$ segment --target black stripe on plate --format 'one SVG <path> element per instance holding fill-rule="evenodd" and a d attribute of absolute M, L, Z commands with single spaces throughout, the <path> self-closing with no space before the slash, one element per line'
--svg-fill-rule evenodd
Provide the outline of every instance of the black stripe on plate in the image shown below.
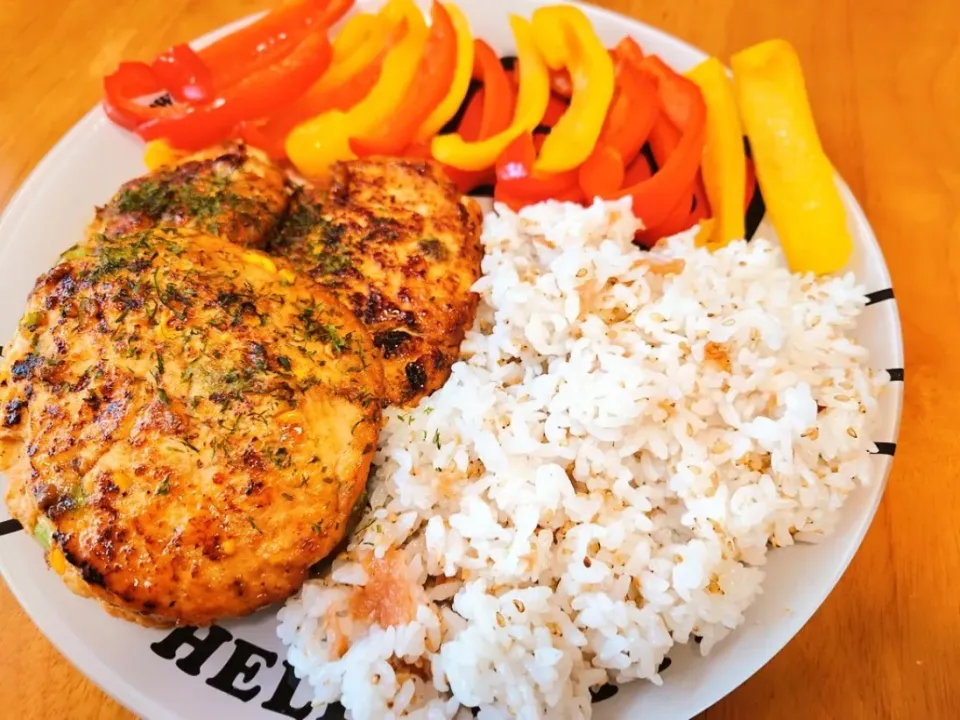
<path fill-rule="evenodd" d="M 748 204 L 745 214 L 745 239 L 750 240 L 756 233 L 765 216 L 766 210 L 765 203 L 758 182 L 756 182 L 754 188 L 754 192 Z M 744 137 L 744 147 L 746 157 L 752 158 L 752 152 L 748 138 Z"/>
<path fill-rule="evenodd" d="M 7 519 L 9 520 L 0 521 L 0 536 L 11 534 L 23 529 L 22 525 L 17 519 Z"/>
<path fill-rule="evenodd" d="M 904 368 L 891 368 L 887 370 L 890 377 L 890 382 L 904 382 Z"/>
<path fill-rule="evenodd" d="M 892 288 L 887 288 L 885 289 L 867 293 L 868 300 L 867 305 L 872 305 L 881 302 L 894 299 L 894 292 Z"/>
<path fill-rule="evenodd" d="M 875 454 L 879 455 L 894 456 L 896 449 L 896 443 L 888 442 L 875 442 L 877 449 Z"/>
<path fill-rule="evenodd" d="M 494 186 L 490 185 L 481 185 L 474 188 L 467 193 L 471 197 L 494 198 Z"/>
<path fill-rule="evenodd" d="M 595 690 L 591 690 L 592 702 L 595 703 L 601 702 L 615 696 L 619 690 L 618 686 L 608 683 Z"/>

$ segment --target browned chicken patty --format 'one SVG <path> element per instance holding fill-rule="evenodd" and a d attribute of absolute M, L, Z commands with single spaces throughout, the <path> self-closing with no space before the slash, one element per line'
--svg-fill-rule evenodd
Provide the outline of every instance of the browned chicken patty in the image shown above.
<path fill-rule="evenodd" d="M 185 158 L 175 165 L 167 166 L 125 183 L 105 207 L 99 208 L 90 230 L 111 238 L 158 226 L 189 229 L 226 238 L 240 245 L 262 248 L 287 209 L 290 191 L 285 174 L 263 154 L 240 143 L 229 143 Z"/>
<path fill-rule="evenodd" d="M 330 290 L 369 328 L 384 364 L 388 402 L 408 406 L 442 386 L 459 354 L 459 347 L 476 314 L 477 297 L 470 289 L 480 275 L 482 248 L 479 239 L 482 223 L 481 208 L 471 199 L 462 197 L 436 164 L 417 160 L 369 159 L 334 164 L 329 186 L 298 192 L 292 201 L 290 213 L 269 250 L 285 257 Z"/>
<path fill-rule="evenodd" d="M 112 613 L 147 624 L 204 625 L 221 618 L 241 616 L 287 597 L 300 588 L 309 568 L 329 553 L 343 537 L 350 513 L 363 493 L 381 424 L 382 374 L 369 333 L 334 297 L 284 263 L 211 236 L 158 228 L 110 240 L 99 235 L 67 252 L 53 269 L 38 279 L 18 330 L 0 360 L 0 467 L 10 478 L 7 500 L 12 514 L 47 547 L 48 561 L 75 592 L 100 599 Z"/>

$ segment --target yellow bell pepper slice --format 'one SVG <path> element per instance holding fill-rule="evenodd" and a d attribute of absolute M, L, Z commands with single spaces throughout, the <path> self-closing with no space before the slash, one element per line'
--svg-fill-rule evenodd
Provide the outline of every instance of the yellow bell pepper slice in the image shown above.
<path fill-rule="evenodd" d="M 332 43 L 332 58 L 330 66 L 313 87 L 310 92 L 323 92 L 338 86 L 372 63 L 382 50 L 387 41 L 388 21 L 384 16 L 367 13 L 361 13 L 350 18 Z"/>
<path fill-rule="evenodd" d="M 449 14 L 456 33 L 457 57 L 453 79 L 448 93 L 422 124 L 416 135 L 417 142 L 428 142 L 456 114 L 468 91 L 472 75 L 474 60 L 474 45 L 473 36 L 467 18 L 457 6 L 450 3 L 442 4 Z"/>
<path fill-rule="evenodd" d="M 852 255 L 853 241 L 846 223 L 846 213 L 836 185 L 834 169 L 822 149 L 807 95 L 799 58 L 790 44 L 782 40 L 772 40 L 753 46 L 731 57 L 735 88 L 742 119 L 750 141 L 759 185 L 789 265 L 795 272 L 832 273 L 842 268 Z"/>
<path fill-rule="evenodd" d="M 746 181 L 746 161 L 741 124 L 733 87 L 724 67 L 717 58 L 709 58 L 688 72 L 686 76 L 700 87 L 707 108 L 705 140 L 701 169 L 703 181 L 714 219 L 706 245 L 721 247 L 736 239 L 742 239 L 745 234 L 744 196 Z"/>
<path fill-rule="evenodd" d="M 144 149 L 143 161 L 148 170 L 152 172 L 162 167 L 175 165 L 187 154 L 182 151 L 175 149 L 163 139 L 148 142 Z"/>
<path fill-rule="evenodd" d="M 308 178 L 317 178 L 325 174 L 333 162 L 356 158 L 349 145 L 349 137 L 362 137 L 372 133 L 384 118 L 389 117 L 404 101 L 420 61 L 428 33 L 424 17 L 412 0 L 390 0 L 382 13 L 392 29 L 399 22 L 406 22 L 406 34 L 385 56 L 380 77 L 368 95 L 348 111 L 335 110 L 324 113 L 295 127 L 286 138 L 285 147 L 288 157 L 300 172 Z"/>
<path fill-rule="evenodd" d="M 436 136 L 431 143 L 432 156 L 440 162 L 463 171 L 477 171 L 492 167 L 503 152 L 521 133 L 533 131 L 545 114 L 550 94 L 548 69 L 536 47 L 531 24 L 519 16 L 511 15 L 509 19 L 515 39 L 519 69 L 519 90 L 513 121 L 507 129 L 487 139 L 479 141 L 466 141 L 458 134 Z"/>
<path fill-rule="evenodd" d="M 560 5 L 539 8 L 533 12 L 532 25 L 537 45 L 551 70 L 566 68 L 570 71 L 573 90 L 570 107 L 562 116 L 544 142 L 534 166 L 535 171 L 547 173 L 559 173 L 579 166 L 589 157 L 597 142 L 613 97 L 615 81 L 613 60 L 583 11 L 574 6 Z"/>

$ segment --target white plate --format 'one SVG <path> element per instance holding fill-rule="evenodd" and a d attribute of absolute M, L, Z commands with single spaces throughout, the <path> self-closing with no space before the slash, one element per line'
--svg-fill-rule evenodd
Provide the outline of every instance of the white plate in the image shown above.
<path fill-rule="evenodd" d="M 284 716 L 316 719 L 319 714 L 303 706 L 308 695 L 285 666 L 272 610 L 210 630 L 149 630 L 109 617 L 96 603 L 74 596 L 45 565 L 40 547 L 22 531 L 0 536 L 0 570 L 15 595 L 41 630 L 78 668 L 134 713 L 152 720 L 183 718 L 270 719 Z M 704 659 L 687 647 L 674 648 L 663 688 L 636 682 L 594 706 L 596 718 L 689 718 L 719 700 L 758 670 L 798 632 L 833 588 L 857 550 L 878 505 L 891 464 L 901 414 L 902 382 L 894 383 L 884 397 L 878 437 L 889 442 L 876 458 L 872 485 L 849 496 L 838 532 L 823 544 L 773 551 L 762 595 L 747 615 L 747 622 Z M 98 107 L 81 120 L 42 161 L 11 202 L 0 225 L 0 339 L 11 337 L 35 278 L 52 264 L 58 254 L 78 240 L 96 205 L 105 202 L 122 182 L 143 172 L 140 141 L 110 124 Z M 859 327 L 860 340 L 871 350 L 871 361 L 877 368 L 903 368 L 900 324 L 881 250 L 857 202 L 840 183 L 857 247 L 850 267 L 879 301 L 867 308 Z M 655 29 L 598 8 L 583 7 L 600 36 L 610 46 L 626 34 L 682 71 L 702 60 L 703 53 Z M 474 32 L 503 54 L 513 51 L 508 12 L 529 16 L 538 2 L 529 0 L 459 0 Z M 376 0 L 361 0 L 363 10 L 381 4 Z M 760 231 L 770 237 L 771 229 L 764 224 Z M 5 491 L 6 480 L 0 477 L 0 491 Z M 0 521 L 10 517 L 3 506 Z"/>

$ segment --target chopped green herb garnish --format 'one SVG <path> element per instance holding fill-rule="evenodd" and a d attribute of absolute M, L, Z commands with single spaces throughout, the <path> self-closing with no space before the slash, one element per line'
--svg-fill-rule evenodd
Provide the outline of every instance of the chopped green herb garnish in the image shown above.
<path fill-rule="evenodd" d="M 247 515 L 247 519 L 251 527 L 256 531 L 261 534 L 263 534 L 261 529 L 257 526 L 254 520 L 251 516 Z"/>
<path fill-rule="evenodd" d="M 44 313 L 36 311 L 27 313 L 23 318 L 23 324 L 26 329 L 32 332 L 38 328 L 44 317 Z"/>
<path fill-rule="evenodd" d="M 441 443 L 440 439 L 439 430 L 436 430 L 434 435 L 433 438 L 433 442 L 438 450 L 441 448 Z"/>
<path fill-rule="evenodd" d="M 164 496 L 168 494 L 170 489 L 169 478 L 169 474 L 161 483 L 158 487 L 156 491 L 156 495 L 160 496 Z"/>
<path fill-rule="evenodd" d="M 434 260 L 443 261 L 447 259 L 448 255 L 446 248 L 437 237 L 426 237 L 419 240 L 419 246 L 424 255 Z"/>
<path fill-rule="evenodd" d="M 288 357 L 284 356 L 278 356 L 277 361 L 278 365 L 286 371 L 290 371 L 292 367 L 291 361 Z"/>

